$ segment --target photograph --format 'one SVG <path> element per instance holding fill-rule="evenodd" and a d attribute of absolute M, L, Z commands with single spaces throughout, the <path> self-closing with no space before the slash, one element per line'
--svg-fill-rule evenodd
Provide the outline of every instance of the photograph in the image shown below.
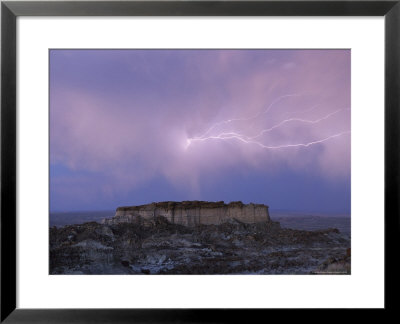
<path fill-rule="evenodd" d="M 49 275 L 351 275 L 351 49 L 240 49 L 116 49 L 52 48 L 48 50 L 49 64 Z"/>

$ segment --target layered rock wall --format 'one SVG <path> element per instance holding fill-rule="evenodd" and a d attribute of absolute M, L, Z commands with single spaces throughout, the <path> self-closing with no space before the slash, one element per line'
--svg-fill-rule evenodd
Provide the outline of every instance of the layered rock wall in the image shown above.
<path fill-rule="evenodd" d="M 117 208 L 116 213 L 114 217 L 105 221 L 105 223 L 112 224 L 127 222 L 138 222 L 142 219 L 147 220 L 155 219 L 160 216 L 165 217 L 170 223 L 177 224 L 188 226 L 193 226 L 201 224 L 214 224 L 218 225 L 233 219 L 246 223 L 253 223 L 270 221 L 268 206 L 261 204 L 244 204 L 241 202 L 232 202 L 226 205 L 223 201 L 219 202 L 191 201 L 185 201 L 181 202 L 166 202 L 154 203 L 146 205 L 125 207 L 121 207 Z"/>

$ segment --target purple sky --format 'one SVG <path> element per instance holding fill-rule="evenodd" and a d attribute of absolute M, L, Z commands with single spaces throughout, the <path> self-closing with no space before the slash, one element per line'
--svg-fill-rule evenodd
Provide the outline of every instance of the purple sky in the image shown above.
<path fill-rule="evenodd" d="M 50 50 L 50 211 L 98 210 L 113 209 L 121 205 L 133 205 L 168 200 L 218 200 L 264 203 L 275 209 L 350 214 L 350 50 Z"/>

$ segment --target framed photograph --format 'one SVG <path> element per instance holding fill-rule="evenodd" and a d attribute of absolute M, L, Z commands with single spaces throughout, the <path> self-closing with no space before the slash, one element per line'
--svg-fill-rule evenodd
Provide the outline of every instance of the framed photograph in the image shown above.
<path fill-rule="evenodd" d="M 271 309 L 340 309 L 357 308 L 392 309 L 395 301 L 390 297 L 398 283 L 392 262 L 399 230 L 398 180 L 399 148 L 399 111 L 400 4 L 396 1 L 120 1 L 53 1 L 39 2 L 3 1 L 1 7 L 2 44 L 1 87 L 1 321 L 10 322 L 193 322 L 234 322 L 239 311 L 247 316 Z"/>

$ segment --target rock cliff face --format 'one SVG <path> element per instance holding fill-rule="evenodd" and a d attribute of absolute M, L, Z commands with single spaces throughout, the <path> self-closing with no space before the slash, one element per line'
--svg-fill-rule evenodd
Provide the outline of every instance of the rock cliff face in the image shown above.
<path fill-rule="evenodd" d="M 200 224 L 209 225 L 218 225 L 226 222 L 230 220 L 235 220 L 246 223 L 270 222 L 270 218 L 268 210 L 268 206 L 261 204 L 244 204 L 241 202 L 233 202 L 226 204 L 222 201 L 218 202 L 192 201 L 175 202 L 169 201 L 137 206 L 121 207 L 117 208 L 115 216 L 110 219 L 105 219 L 103 223 L 110 225 L 124 223 L 139 223 L 143 220 L 150 220 L 155 219 L 160 216 L 165 217 L 170 223 L 192 227 Z"/>

